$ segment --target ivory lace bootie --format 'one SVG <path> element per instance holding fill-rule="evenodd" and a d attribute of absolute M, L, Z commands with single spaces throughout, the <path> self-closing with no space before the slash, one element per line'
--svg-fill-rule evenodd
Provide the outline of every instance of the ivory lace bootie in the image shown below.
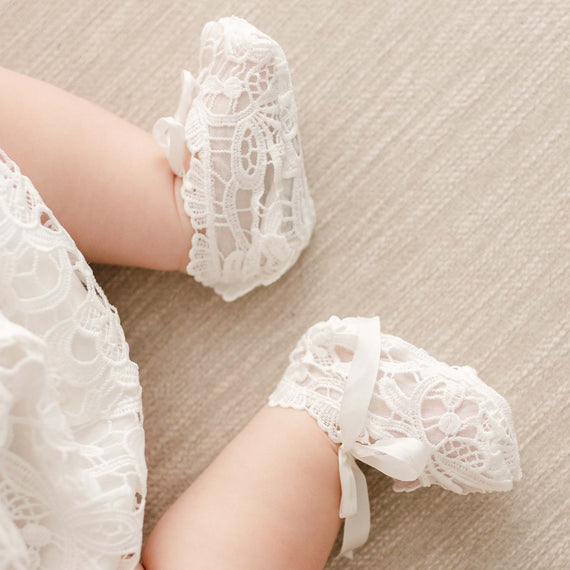
<path fill-rule="evenodd" d="M 381 333 L 379 319 L 333 317 L 311 327 L 301 339 L 290 356 L 290 363 L 281 381 L 270 398 L 269 405 L 306 410 L 335 443 L 340 444 L 338 451 L 342 494 L 340 516 L 345 519 L 344 539 L 341 553 L 351 557 L 353 550 L 366 542 L 370 525 L 366 480 L 354 460 L 363 461 L 395 479 L 394 491 L 412 491 L 423 486 L 439 485 L 456 493 L 507 491 L 522 477 L 511 410 L 507 401 L 481 380 L 472 368 L 449 366 L 397 337 Z"/>
<path fill-rule="evenodd" d="M 185 211 L 194 230 L 187 272 L 204 285 L 210 286 L 228 302 L 259 286 L 273 283 L 294 264 L 309 241 L 314 224 L 314 210 L 306 180 L 289 68 L 281 47 L 273 40 L 242 19 L 231 17 L 206 24 L 201 36 L 200 71 L 196 79 L 187 71 L 183 71 L 183 89 L 178 109 L 174 117 L 158 119 L 152 135 L 168 157 L 173 172 L 182 178 L 181 192 Z M 188 170 L 184 165 L 187 152 L 191 155 Z"/>

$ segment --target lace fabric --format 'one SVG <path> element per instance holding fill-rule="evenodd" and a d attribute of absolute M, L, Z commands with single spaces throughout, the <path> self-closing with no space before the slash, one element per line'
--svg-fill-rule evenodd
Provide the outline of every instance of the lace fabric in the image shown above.
<path fill-rule="evenodd" d="M 1 150 L 0 155 L 0 456 L 0 568 L 84 569 L 133 569 L 140 556 L 146 485 L 141 397 L 137 366 L 131 360 L 117 312 L 109 303 L 77 247 L 46 206 L 32 184 Z"/>
<path fill-rule="evenodd" d="M 271 284 L 293 265 L 309 241 L 315 221 L 314 210 L 306 179 L 290 73 L 284 53 L 276 42 L 243 20 L 234 17 L 208 23 L 202 31 L 199 74 L 193 85 L 185 84 L 179 108 L 183 116 L 187 108 L 187 116 L 158 120 L 153 136 L 168 154 L 175 173 L 180 171 L 181 141 L 176 130 L 184 119 L 184 139 L 191 156 L 189 170 L 184 174 L 181 191 L 186 212 L 195 231 L 187 271 L 203 284 L 211 287 L 228 302 L 258 286 Z"/>
<path fill-rule="evenodd" d="M 417 480 L 409 482 L 395 481 L 394 491 L 410 491 L 435 484 L 460 494 L 509 490 L 521 476 L 518 452 L 511 410 L 505 399 L 478 378 L 474 370 L 468 367 L 453 367 L 438 361 L 425 352 L 395 336 L 381 334 L 381 350 L 376 381 L 364 428 L 357 441 L 365 447 L 377 441 L 409 437 L 416 438 L 431 447 L 431 454 L 423 472 Z M 335 443 L 340 443 L 339 410 L 356 343 L 355 319 L 333 317 L 327 321 L 316 324 L 302 337 L 290 356 L 290 363 L 282 379 L 269 400 L 269 405 L 306 410 Z"/>

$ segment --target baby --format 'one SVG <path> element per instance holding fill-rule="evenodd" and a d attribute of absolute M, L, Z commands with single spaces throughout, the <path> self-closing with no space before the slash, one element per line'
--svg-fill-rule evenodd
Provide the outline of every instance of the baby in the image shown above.
<path fill-rule="evenodd" d="M 84 260 L 186 272 L 230 302 L 260 285 L 270 285 L 294 264 L 310 239 L 316 218 L 305 175 L 290 74 L 284 53 L 276 42 L 240 18 L 225 18 L 203 28 L 198 77 L 184 71 L 182 94 L 176 115 L 158 120 L 151 136 L 94 105 L 38 81 L 0 68 L 0 148 L 0 197 L 0 447 L 5 458 L 0 467 L 0 546 L 10 568 L 89 568 L 165 570 L 190 568 L 323 569 L 343 519 L 345 523 L 341 554 L 349 557 L 368 540 L 370 517 L 366 480 L 356 461 L 364 462 L 393 478 L 395 491 L 410 491 L 435 484 L 459 494 L 509 490 L 521 474 L 512 417 L 508 403 L 468 367 L 447 366 L 399 338 L 381 332 L 379 318 L 331 318 L 308 329 L 290 355 L 290 363 L 267 404 L 162 517 L 141 552 L 141 529 L 146 490 L 140 388 L 119 321 Z"/>

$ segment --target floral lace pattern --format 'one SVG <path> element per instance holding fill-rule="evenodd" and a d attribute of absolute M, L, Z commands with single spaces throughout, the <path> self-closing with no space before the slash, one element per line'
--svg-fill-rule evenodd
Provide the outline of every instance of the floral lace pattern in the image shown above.
<path fill-rule="evenodd" d="M 125 570 L 134 568 L 139 559 L 146 488 L 146 473 L 140 387 L 137 366 L 131 361 L 117 312 L 109 303 L 80 252 L 44 203 L 32 184 L 0 150 L 0 456 L 0 568 L 52 569 L 67 570 L 79 568 Z"/>
<path fill-rule="evenodd" d="M 413 482 L 395 481 L 394 491 L 408 491 L 435 484 L 457 493 L 503 491 L 511 489 L 514 481 L 521 478 L 518 451 L 511 411 L 507 401 L 477 377 L 474 370 L 468 367 L 453 367 L 438 361 L 423 351 L 395 336 L 381 334 L 381 351 L 376 383 L 365 426 L 358 440 L 362 446 L 390 438 L 414 437 L 429 445 L 433 451 L 422 475 Z M 338 420 L 340 405 L 356 342 L 355 320 L 333 317 L 326 322 L 316 324 L 302 337 L 290 356 L 290 363 L 283 378 L 270 398 L 269 405 L 306 410 L 335 443 L 340 443 Z"/>
<path fill-rule="evenodd" d="M 314 224 L 314 207 L 307 186 L 297 122 L 297 114 L 288 65 L 283 51 L 276 42 L 243 20 L 234 17 L 208 23 L 202 33 L 200 58 L 201 70 L 192 89 L 184 89 L 180 108 L 189 108 L 185 123 L 185 143 L 191 155 L 189 170 L 183 175 L 182 194 L 186 212 L 195 231 L 187 271 L 203 284 L 211 287 L 227 301 L 233 300 L 259 285 L 270 285 L 293 265 L 309 241 Z"/>

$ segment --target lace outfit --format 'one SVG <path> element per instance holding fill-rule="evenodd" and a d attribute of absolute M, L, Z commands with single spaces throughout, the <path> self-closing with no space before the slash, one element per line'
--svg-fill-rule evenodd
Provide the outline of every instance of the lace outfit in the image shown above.
<path fill-rule="evenodd" d="M 17 166 L 0 150 L 0 569 L 133 569 L 139 560 L 146 479 L 140 386 L 116 312 L 98 286 L 84 258 Z M 342 495 L 340 516 L 346 520 L 342 553 L 348 556 L 368 539 L 369 509 L 365 478 L 355 462 L 359 459 L 395 478 L 394 490 L 407 491 L 435 484 L 458 493 L 508 490 L 521 475 L 511 412 L 506 401 L 478 378 L 473 368 L 448 366 L 402 340 L 380 332 L 378 319 L 332 318 L 309 329 L 290 356 L 290 364 L 268 404 L 307 411 L 338 447 Z M 309 240 L 314 224 L 314 211 L 305 176 L 290 76 L 284 53 L 274 41 L 243 20 L 228 17 L 204 27 L 201 46 L 201 72 L 196 80 L 186 71 L 180 104 L 176 116 L 158 120 L 153 135 L 168 156 L 173 171 L 182 178 L 182 198 L 194 232 L 188 272 L 230 301 L 258 286 L 271 284 L 293 265 Z M 187 150 L 191 156 L 189 170 L 183 168 Z"/>
<path fill-rule="evenodd" d="M 511 411 L 507 401 L 482 381 L 471 367 L 453 367 L 438 361 L 423 351 L 397 337 L 380 333 L 379 319 L 333 318 L 312 326 L 300 340 L 290 356 L 290 363 L 281 381 L 269 400 L 269 405 L 306 410 L 334 442 L 339 444 L 339 465 L 342 487 L 341 517 L 346 519 L 343 553 L 348 554 L 366 541 L 369 526 L 368 503 L 365 479 L 353 460 L 358 459 L 395 478 L 394 491 L 412 491 L 423 486 L 438 485 L 457 493 L 508 491 L 521 476 L 518 452 Z"/>
<path fill-rule="evenodd" d="M 141 397 L 137 366 L 131 361 L 117 312 L 109 303 L 76 245 L 42 201 L 29 179 L 22 175 L 16 165 L 0 150 L 0 569 L 92 569 L 127 570 L 135 567 L 139 559 L 146 486 Z"/>
<path fill-rule="evenodd" d="M 183 89 L 178 109 L 174 117 L 159 119 L 153 130 L 154 138 L 168 156 L 173 172 L 183 179 L 181 191 L 185 209 L 194 231 L 187 272 L 205 285 L 210 286 L 228 302 L 259 286 L 273 283 L 294 264 L 309 241 L 315 221 L 314 210 L 306 179 L 297 121 L 297 113 L 287 61 L 282 49 L 276 42 L 242 19 L 233 17 L 206 24 L 201 37 L 200 72 L 196 80 L 188 71 L 183 71 Z M 184 169 L 184 158 L 187 151 L 191 154 L 189 170 Z"/>

